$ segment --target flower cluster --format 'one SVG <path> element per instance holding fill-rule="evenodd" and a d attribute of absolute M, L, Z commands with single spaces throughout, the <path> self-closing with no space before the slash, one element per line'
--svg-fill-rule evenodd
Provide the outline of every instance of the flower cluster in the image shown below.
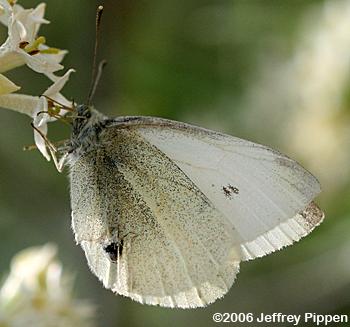
<path fill-rule="evenodd" d="M 43 3 L 32 9 L 25 9 L 13 0 L 0 0 L 0 22 L 8 28 L 8 36 L 6 40 L 0 47 L 0 107 L 20 112 L 28 115 L 33 119 L 34 133 L 34 137 L 36 146 L 48 161 L 50 158 L 50 147 L 47 147 L 46 134 L 47 136 L 47 123 L 63 116 L 68 111 L 64 109 L 72 105 L 60 92 L 70 75 L 74 70 L 70 69 L 61 77 L 55 75 L 55 72 L 64 68 L 61 63 L 67 51 L 48 46 L 45 37 L 38 35 L 41 24 L 45 24 L 50 23 L 44 18 L 45 8 L 45 4 Z M 27 65 L 31 69 L 38 73 L 46 75 L 54 84 L 40 96 L 33 96 L 15 93 L 21 88 L 2 74 L 12 69 L 23 65 Z"/>
<path fill-rule="evenodd" d="M 0 326 L 11 326 L 44 327 L 48 326 L 57 327 L 94 326 L 93 319 L 95 312 L 95 308 L 86 301 L 72 299 L 72 278 L 62 273 L 62 265 L 56 258 L 56 247 L 50 243 L 40 247 L 34 247 L 26 249 L 17 254 L 12 260 L 10 274 L 8 275 L 0 289 Z"/>

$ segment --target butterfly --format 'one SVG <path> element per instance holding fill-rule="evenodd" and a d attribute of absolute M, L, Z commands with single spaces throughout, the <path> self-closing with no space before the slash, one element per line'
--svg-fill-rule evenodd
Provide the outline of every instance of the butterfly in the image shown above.
<path fill-rule="evenodd" d="M 58 162 L 49 140 L 45 140 L 59 171 L 65 166 L 69 167 L 70 191 L 72 214 L 72 227 L 76 241 L 84 250 L 90 269 L 108 289 L 142 303 L 167 307 L 193 308 L 206 306 L 226 294 L 232 285 L 239 271 L 240 263 L 266 255 L 292 244 L 308 234 L 324 220 L 324 212 L 312 201 L 320 192 L 320 185 L 316 178 L 295 161 L 268 147 L 217 132 L 179 122 L 155 117 L 133 116 L 108 118 L 90 105 L 105 62 L 101 62 L 96 71 L 97 36 L 96 38 L 92 81 L 87 104 L 75 106 L 70 110 L 72 131 L 70 140 L 59 151 L 62 156 Z M 98 33 L 103 7 L 98 6 L 96 18 L 96 34 Z"/>
<path fill-rule="evenodd" d="M 297 241 L 311 232 L 324 219 L 324 212 L 312 201 L 320 193 L 320 185 L 316 178 L 295 161 L 280 153 L 265 146 L 213 131 L 183 123 L 160 118 L 136 116 L 109 118 L 87 105 L 79 105 L 72 123 L 72 134 L 64 159 L 69 168 L 72 215 L 72 226 L 76 241 L 84 250 L 90 269 L 108 289 L 142 303 L 167 307 L 193 308 L 206 306 L 227 293 L 238 274 L 240 263 L 269 254 Z"/>

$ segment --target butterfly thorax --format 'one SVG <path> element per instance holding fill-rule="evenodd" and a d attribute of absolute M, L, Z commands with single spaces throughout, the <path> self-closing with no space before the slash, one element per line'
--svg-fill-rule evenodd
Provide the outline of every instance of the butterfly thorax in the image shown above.
<path fill-rule="evenodd" d="M 91 106 L 83 105 L 77 105 L 77 115 L 74 119 L 72 125 L 72 130 L 70 142 L 70 153 L 75 156 L 79 156 L 83 153 L 87 152 L 92 149 L 99 145 L 99 136 L 102 130 L 105 126 L 105 122 L 107 117 L 102 114 Z"/>

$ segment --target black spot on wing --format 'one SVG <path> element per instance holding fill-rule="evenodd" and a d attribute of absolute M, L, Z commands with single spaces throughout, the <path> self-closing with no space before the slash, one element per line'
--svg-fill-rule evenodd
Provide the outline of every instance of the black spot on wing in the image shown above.
<path fill-rule="evenodd" d="M 234 195 L 238 195 L 239 194 L 239 190 L 238 188 L 233 186 L 230 184 L 226 185 L 228 186 L 223 186 L 222 189 L 224 193 L 224 194 L 227 198 L 232 199 Z"/>
<path fill-rule="evenodd" d="M 122 239 L 118 242 L 113 242 L 103 248 L 106 253 L 107 253 L 109 257 L 112 262 L 117 262 L 119 256 L 120 257 L 121 257 L 123 252 L 123 239 Z"/>

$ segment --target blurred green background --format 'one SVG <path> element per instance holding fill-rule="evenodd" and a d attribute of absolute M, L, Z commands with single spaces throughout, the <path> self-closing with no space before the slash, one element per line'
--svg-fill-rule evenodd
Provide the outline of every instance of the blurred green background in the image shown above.
<path fill-rule="evenodd" d="M 33 134 L 28 117 L 4 110 L 0 110 L 0 273 L 7 273 L 11 256 L 25 247 L 52 242 L 56 243 L 65 269 L 76 275 L 75 293 L 77 297 L 91 299 L 98 307 L 98 326 L 211 326 L 213 312 L 296 313 L 350 313 L 350 78 L 350 1 L 252 0 L 182 1 L 156 0 L 58 1 L 48 0 L 46 16 L 52 23 L 43 27 L 39 33 L 46 36 L 49 45 L 70 50 L 63 65 L 77 70 L 62 93 L 68 98 L 83 103 L 88 92 L 94 39 L 94 18 L 96 5 L 101 3 L 105 5 L 99 57 L 107 59 L 108 63 L 94 101 L 96 108 L 109 115 L 154 115 L 196 124 L 274 147 L 300 162 L 320 179 L 323 191 L 317 201 L 326 213 L 326 221 L 308 237 L 293 246 L 263 258 L 241 264 L 241 271 L 233 287 L 225 297 L 206 308 L 193 310 L 174 310 L 141 305 L 104 289 L 89 270 L 82 250 L 76 246 L 70 226 L 70 208 L 67 172 L 61 174 L 37 152 L 23 152 L 21 147 L 33 143 Z M 6 75 L 22 86 L 22 93 L 40 95 L 49 84 L 49 80 L 24 68 L 19 68 Z M 70 132 L 63 124 L 50 124 L 50 139 L 57 140 L 67 138 Z M 37 1 L 21 0 L 21 4 L 28 8 L 37 5 Z M 2 41 L 6 36 L 6 28 L 0 28 Z"/>

